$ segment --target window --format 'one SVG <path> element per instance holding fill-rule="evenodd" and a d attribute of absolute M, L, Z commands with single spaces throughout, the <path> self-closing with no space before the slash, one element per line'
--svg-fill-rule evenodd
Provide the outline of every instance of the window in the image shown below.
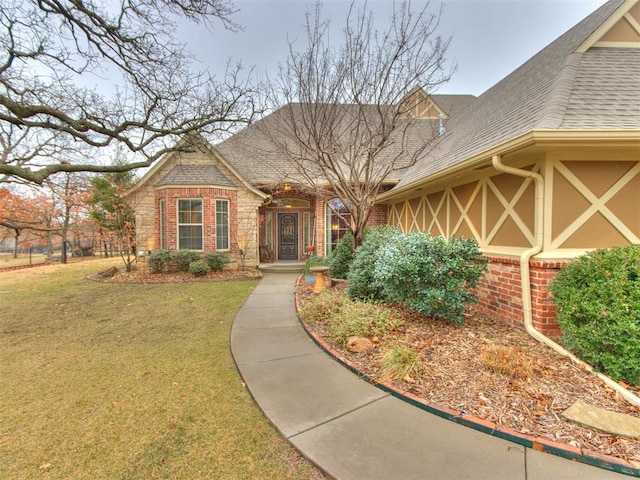
<path fill-rule="evenodd" d="M 227 250 L 230 248 L 229 233 L 229 200 L 216 200 L 216 250 Z"/>
<path fill-rule="evenodd" d="M 165 199 L 161 199 L 159 202 L 159 230 L 160 238 L 159 245 L 160 249 L 165 249 L 165 242 L 166 234 L 165 227 L 166 229 L 165 218 Z"/>
<path fill-rule="evenodd" d="M 333 251 L 342 237 L 350 230 L 351 216 L 344 204 L 340 199 L 334 199 L 326 204 L 326 255 Z"/>
<path fill-rule="evenodd" d="M 202 199 L 178 199 L 178 249 L 182 249 L 203 250 L 203 225 L 202 221 L 203 217 Z"/>
<path fill-rule="evenodd" d="M 303 246 L 305 247 L 312 244 L 311 229 L 310 212 L 303 212 Z"/>
<path fill-rule="evenodd" d="M 272 252 L 274 247 L 273 242 L 273 212 L 266 211 L 265 216 L 265 242 Z"/>

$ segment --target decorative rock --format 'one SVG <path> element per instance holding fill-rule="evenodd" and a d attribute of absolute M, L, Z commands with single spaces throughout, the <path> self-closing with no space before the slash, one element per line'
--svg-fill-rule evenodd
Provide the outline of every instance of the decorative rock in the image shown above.
<path fill-rule="evenodd" d="M 578 400 L 561 414 L 563 417 L 570 421 L 590 428 L 594 428 L 612 434 L 632 438 L 640 438 L 640 419 L 630 415 L 614 412 L 587 404 L 581 400 Z"/>
<path fill-rule="evenodd" d="M 118 273 L 118 268 L 116 267 L 112 267 L 102 272 L 99 272 L 99 274 L 102 278 L 106 279 L 110 278 L 114 276 Z"/>
<path fill-rule="evenodd" d="M 370 350 L 375 346 L 368 338 L 360 337 L 349 337 L 347 344 L 347 349 L 352 352 L 359 353 Z"/>

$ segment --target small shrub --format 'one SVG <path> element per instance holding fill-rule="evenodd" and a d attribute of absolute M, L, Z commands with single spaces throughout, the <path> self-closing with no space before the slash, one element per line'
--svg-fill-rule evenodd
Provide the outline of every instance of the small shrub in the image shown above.
<path fill-rule="evenodd" d="M 307 323 L 311 325 L 321 322 L 328 322 L 333 316 L 338 315 L 344 302 L 349 300 L 342 295 L 334 293 L 329 290 L 326 290 L 318 295 L 314 295 L 305 301 L 301 307 L 299 313 L 300 317 Z"/>
<path fill-rule="evenodd" d="M 389 240 L 379 248 L 374 273 L 374 282 L 381 287 L 385 301 L 397 301 L 423 314 L 462 323 L 465 304 L 474 303 L 478 301 L 469 289 L 475 287 L 485 272 L 487 261 L 482 255 L 474 239 L 466 239 L 434 237 L 424 233 L 411 232 L 391 236 Z"/>
<path fill-rule="evenodd" d="M 327 333 L 337 342 L 346 345 L 348 338 L 353 336 L 370 338 L 375 337 L 383 338 L 403 324 L 403 319 L 389 309 L 377 304 L 366 303 L 347 300 L 340 307 L 337 313 L 328 318 Z"/>
<path fill-rule="evenodd" d="M 168 271 L 169 265 L 174 258 L 174 254 L 168 250 L 162 249 L 151 252 L 147 260 L 147 264 L 149 268 L 152 273 L 159 273 Z"/>
<path fill-rule="evenodd" d="M 516 348 L 512 348 L 490 344 L 482 347 L 481 352 L 481 364 L 488 370 L 493 372 L 507 375 L 513 378 L 528 378 L 532 375 L 534 363 L 532 359 Z"/>
<path fill-rule="evenodd" d="M 313 255 L 307 260 L 303 272 L 306 275 L 312 274 L 311 268 L 317 266 L 329 266 L 330 258 L 328 257 Z"/>
<path fill-rule="evenodd" d="M 354 248 L 354 238 L 351 232 L 347 232 L 338 243 L 332 254 L 329 266 L 330 266 L 329 274 L 331 278 L 346 279 L 350 266 L 354 259 L 355 253 Z"/>
<path fill-rule="evenodd" d="M 623 380 L 632 384 L 640 384 L 640 246 L 630 246 L 596 250 L 575 260 L 561 270 L 550 286 L 557 309 L 557 318 L 562 330 L 564 345 L 596 369 L 604 372 L 616 380 Z"/>
<path fill-rule="evenodd" d="M 212 272 L 219 271 L 223 270 L 225 265 L 229 263 L 229 259 L 225 254 L 218 252 L 214 252 L 212 253 L 207 253 L 204 257 L 204 259 L 208 265 Z"/>
<path fill-rule="evenodd" d="M 175 261 L 179 271 L 187 272 L 191 263 L 196 261 L 200 259 L 201 255 L 199 252 L 191 250 L 179 250 L 175 252 Z"/>
<path fill-rule="evenodd" d="M 381 366 L 379 372 L 383 379 L 411 379 L 420 375 L 423 369 L 423 364 L 421 358 L 420 353 L 414 350 L 409 345 L 399 344 L 392 347 L 383 357 Z"/>
<path fill-rule="evenodd" d="M 365 230 L 364 239 L 363 243 L 355 252 L 355 257 L 351 265 L 347 276 L 348 286 L 347 294 L 353 299 L 365 301 L 382 301 L 384 297 L 384 293 L 381 284 L 376 283 L 374 273 L 380 247 L 390 240 L 393 235 L 402 234 L 398 228 L 387 226 L 380 227 L 371 227 Z"/>
<path fill-rule="evenodd" d="M 206 260 L 202 259 L 191 262 L 188 269 L 190 273 L 196 276 L 203 276 L 209 273 L 212 270 Z"/>

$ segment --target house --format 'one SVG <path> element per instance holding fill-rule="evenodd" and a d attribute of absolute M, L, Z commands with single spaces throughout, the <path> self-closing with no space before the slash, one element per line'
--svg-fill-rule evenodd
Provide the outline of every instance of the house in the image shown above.
<path fill-rule="evenodd" d="M 414 114 L 430 125 L 438 121 L 439 136 L 433 147 L 417 163 L 388 177 L 369 222 L 394 224 L 405 230 L 426 231 L 433 235 L 474 237 L 492 264 L 478 291 L 481 312 L 511 323 L 531 322 L 536 329 L 554 338 L 560 335 L 547 285 L 567 260 L 595 248 L 640 243 L 640 0 L 611 0 L 480 96 L 425 95 L 419 88 L 411 92 L 403 102 L 415 105 Z M 304 260 L 308 244 L 319 254 L 329 253 L 346 229 L 348 217 L 336 215 L 341 203 L 328 190 L 324 196 L 307 190 L 295 171 L 289 171 L 261 135 L 278 116 L 277 111 L 214 147 L 194 136 L 194 152 L 171 154 L 159 161 L 135 186 L 139 241 L 150 248 L 190 248 L 228 252 L 236 261 L 241 249 L 249 265 L 263 261 Z"/>
<path fill-rule="evenodd" d="M 388 206 L 388 223 L 409 230 L 429 232 L 433 235 L 474 237 L 491 263 L 479 291 L 480 309 L 492 317 L 520 324 L 528 318 L 536 329 L 549 336 L 559 337 L 554 306 L 546 286 L 567 260 L 596 248 L 640 243 L 640 3 L 636 0 L 611 0 L 479 97 L 466 110 L 449 121 L 446 135 L 427 157 L 408 171 L 395 187 L 378 198 Z"/>
<path fill-rule="evenodd" d="M 309 257 L 309 245 L 317 255 L 329 254 L 349 228 L 349 216 L 341 202 L 331 190 L 309 188 L 303 176 L 294 171 L 270 138 L 278 129 L 282 116 L 290 112 L 295 115 L 299 105 L 286 105 L 214 147 L 197 134 L 182 140 L 185 151 L 171 153 L 160 160 L 139 180 L 130 193 L 135 205 L 138 242 L 143 250 L 166 249 L 189 249 L 226 252 L 231 259 L 231 268 L 243 261 L 249 266 L 272 261 L 302 261 Z M 432 137 L 432 125 L 445 125 L 454 114 L 476 97 L 469 95 L 427 95 L 419 88 L 414 88 L 402 101 L 404 111 L 429 125 L 424 136 Z M 376 205 L 369 220 L 370 224 L 385 224 L 387 216 L 387 206 Z M 388 177 L 383 188 L 391 188 L 400 179 Z"/>

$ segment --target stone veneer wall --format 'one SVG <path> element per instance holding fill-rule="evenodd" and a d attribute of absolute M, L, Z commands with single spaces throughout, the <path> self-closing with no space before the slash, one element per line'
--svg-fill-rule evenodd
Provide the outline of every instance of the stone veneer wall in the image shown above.
<path fill-rule="evenodd" d="M 519 258 L 515 257 L 485 255 L 490 261 L 487 272 L 476 289 L 479 303 L 474 306 L 474 310 L 491 318 L 522 327 L 524 323 L 520 268 Z M 530 276 L 532 303 L 533 326 L 539 331 L 550 338 L 559 339 L 561 332 L 556 318 L 555 307 L 548 286 L 561 268 L 566 265 L 567 261 L 549 260 L 530 260 Z"/>
<path fill-rule="evenodd" d="M 198 198 L 196 191 L 201 190 L 201 194 L 209 190 L 224 192 L 220 198 L 234 198 L 235 209 L 230 201 L 231 226 L 232 230 L 230 242 L 232 247 L 229 253 L 231 259 L 230 268 L 241 265 L 237 253 L 238 237 L 245 237 L 246 245 L 245 265 L 251 267 L 258 264 L 258 246 L 257 241 L 258 209 L 264 200 L 250 190 L 210 152 L 199 151 L 190 153 L 176 153 L 162 164 L 159 169 L 129 196 L 136 211 L 136 229 L 138 242 L 142 250 L 154 250 L 160 248 L 159 235 L 158 199 L 156 195 L 156 186 L 177 164 L 186 165 L 206 165 L 215 164 L 235 186 L 229 188 L 203 185 L 193 186 L 168 186 L 157 189 L 158 192 L 169 189 L 173 190 L 173 196 L 166 201 L 166 208 L 176 208 L 175 199 L 177 195 L 182 198 Z M 175 237 L 176 229 L 167 225 L 167 233 L 172 230 Z M 215 204 L 213 204 L 213 218 L 215 222 Z M 215 238 L 212 243 L 215 247 Z"/>

